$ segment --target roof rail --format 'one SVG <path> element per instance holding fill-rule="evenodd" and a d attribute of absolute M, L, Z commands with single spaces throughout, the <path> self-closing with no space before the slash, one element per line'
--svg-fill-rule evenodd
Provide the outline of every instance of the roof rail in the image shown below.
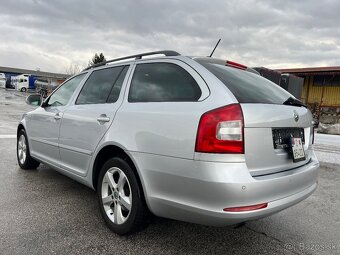
<path fill-rule="evenodd" d="M 166 56 L 178 56 L 180 55 L 178 52 L 169 50 L 165 50 L 163 51 L 157 51 L 144 53 L 140 54 L 132 55 L 124 57 L 114 59 L 106 61 L 92 65 L 88 67 L 83 70 L 84 71 L 100 66 L 106 65 L 106 64 L 110 63 L 127 59 L 135 58 L 135 60 L 142 59 L 142 57 L 147 56 L 154 55 L 163 54 Z"/>

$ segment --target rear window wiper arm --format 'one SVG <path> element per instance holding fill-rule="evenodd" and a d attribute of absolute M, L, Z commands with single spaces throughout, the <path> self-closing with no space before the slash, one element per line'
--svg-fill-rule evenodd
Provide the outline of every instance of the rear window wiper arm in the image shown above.
<path fill-rule="evenodd" d="M 301 106 L 307 108 L 307 106 L 299 100 L 292 97 L 289 97 L 285 102 L 284 100 L 283 105 Z"/>

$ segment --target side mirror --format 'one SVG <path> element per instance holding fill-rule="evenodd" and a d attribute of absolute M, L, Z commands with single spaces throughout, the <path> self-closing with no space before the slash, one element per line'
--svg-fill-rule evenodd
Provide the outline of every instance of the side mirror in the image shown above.
<path fill-rule="evenodd" d="M 42 96 L 39 94 L 31 94 L 33 95 L 29 95 L 26 99 L 26 103 L 30 105 L 36 106 L 40 106 L 43 100 L 42 101 Z"/>

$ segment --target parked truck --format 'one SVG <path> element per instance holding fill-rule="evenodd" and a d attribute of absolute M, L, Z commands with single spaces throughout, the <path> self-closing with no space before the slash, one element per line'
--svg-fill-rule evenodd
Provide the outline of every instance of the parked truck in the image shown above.
<path fill-rule="evenodd" d="M 30 89 L 35 89 L 35 87 L 34 83 L 36 79 L 36 76 L 29 74 L 22 74 L 15 77 L 13 77 L 12 81 L 14 84 L 15 89 L 22 92 L 25 92 Z"/>
<path fill-rule="evenodd" d="M 0 88 L 6 88 L 6 77 L 4 73 L 0 73 Z"/>
<path fill-rule="evenodd" d="M 45 79 L 42 79 L 40 78 L 36 80 L 35 83 L 34 82 L 36 92 L 40 94 L 45 98 L 46 97 L 55 89 L 60 85 L 57 82 Z"/>
<path fill-rule="evenodd" d="M 275 83 L 283 88 L 299 99 L 301 99 L 301 96 L 303 87 L 304 79 L 300 77 L 296 76 L 292 74 L 278 72 L 278 71 L 270 69 L 263 67 L 255 67 L 254 69 L 260 73 L 260 75 L 269 80 Z"/>
<path fill-rule="evenodd" d="M 303 78 L 296 76 L 292 74 L 285 73 L 281 75 L 281 79 L 280 86 L 295 96 L 296 98 L 301 99 L 303 86 L 304 80 Z"/>

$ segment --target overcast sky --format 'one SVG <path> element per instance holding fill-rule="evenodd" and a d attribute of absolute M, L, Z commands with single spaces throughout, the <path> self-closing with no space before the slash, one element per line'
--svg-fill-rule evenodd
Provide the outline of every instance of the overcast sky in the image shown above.
<path fill-rule="evenodd" d="M 35 69 L 40 68 L 41 71 L 64 72 L 71 63 L 86 65 L 95 52 L 103 52 L 107 59 L 148 51 L 167 49 L 173 49 L 184 55 L 209 55 L 218 39 L 223 39 L 213 56 L 239 62 L 251 66 L 265 66 L 271 68 L 321 66 L 340 65 L 340 1 L 322 0 L 305 1 L 291 0 L 256 1 L 246 0 L 233 1 L 229 0 L 219 1 L 209 0 L 166 0 L 162 1 L 150 0 L 93 1 L 83 0 L 55 0 L 51 1 L 29 0 L 0 0 L 0 66 Z"/>

